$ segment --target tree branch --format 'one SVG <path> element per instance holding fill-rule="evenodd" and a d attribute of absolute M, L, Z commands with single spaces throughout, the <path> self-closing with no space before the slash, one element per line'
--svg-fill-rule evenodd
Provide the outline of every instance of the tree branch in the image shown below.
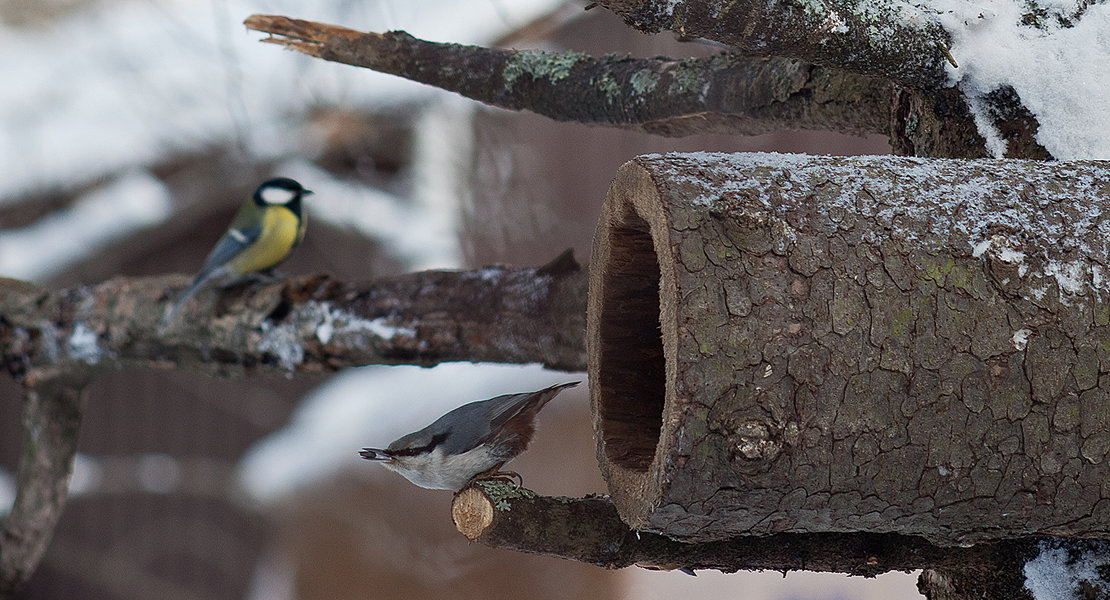
<path fill-rule="evenodd" d="M 27 582 L 44 555 L 66 501 L 69 479 L 76 450 L 81 416 L 81 393 L 85 382 L 77 377 L 48 375 L 44 372 L 35 372 L 27 377 L 28 384 L 24 404 L 22 453 L 18 469 L 17 496 L 11 512 L 0 528 L 0 598 L 10 597 Z"/>
<path fill-rule="evenodd" d="M 809 570 L 871 576 L 894 570 L 905 571 L 928 567 L 956 567 L 974 564 L 989 568 L 999 561 L 989 556 L 988 545 L 953 549 L 939 548 L 920 538 L 891 534 L 779 534 L 768 536 L 741 536 L 717 542 L 683 543 L 658 534 L 633 530 L 621 521 L 609 497 L 566 498 L 541 496 L 510 484 L 494 480 L 476 482 L 455 495 L 451 514 L 458 530 L 471 540 L 495 547 L 566 558 L 608 568 L 635 566 L 666 569 L 711 569 L 729 572 L 740 570 Z"/>
<path fill-rule="evenodd" d="M 634 531 L 622 522 L 608 497 L 565 498 L 539 496 L 528 490 L 497 481 L 478 481 L 455 495 L 451 514 L 458 530 L 470 539 L 492 547 L 565 558 L 612 569 L 634 565 L 654 569 L 709 569 L 731 572 L 742 570 L 802 570 L 846 573 L 871 577 L 885 572 L 928 569 L 922 583 L 935 590 L 938 577 L 949 584 L 949 595 L 929 597 L 999 599 L 1029 598 L 1021 573 L 1026 562 L 1059 548 L 1073 556 L 1100 557 L 1110 545 L 1104 542 L 1050 538 L 1026 538 L 959 548 L 940 548 L 921 538 L 905 535 L 854 533 L 776 534 L 762 537 L 741 536 L 710 543 L 682 543 L 654 533 Z M 1093 572 L 1098 584 L 1109 579 Z"/>
<path fill-rule="evenodd" d="M 891 145 L 894 153 L 903 155 L 954 158 L 990 158 L 985 140 L 979 132 L 962 91 L 956 88 L 930 90 L 896 87 L 891 105 L 890 125 Z M 1035 140 L 1039 124 L 1036 119 L 1011 91 L 991 93 L 985 100 L 990 110 L 992 123 L 1006 143 L 1006 158 L 1027 158 L 1050 161 L 1053 157 Z"/>
<path fill-rule="evenodd" d="M 893 81 L 910 87 L 933 88 L 941 86 L 946 78 L 944 65 L 950 38 L 930 14 L 908 4 L 889 0 L 861 3 L 844 0 L 829 0 L 822 2 L 787 1 L 771 3 L 751 0 L 599 0 L 600 4 L 621 17 L 630 26 L 647 34 L 670 30 L 686 38 L 706 38 L 761 56 L 788 57 Z"/>
<path fill-rule="evenodd" d="M 556 53 L 494 49 L 423 41 L 402 32 L 364 33 L 338 26 L 277 16 L 253 15 L 244 22 L 248 28 L 278 36 L 263 40 L 328 60 L 372 69 L 433 85 L 500 108 L 532 111 L 552 119 L 641 130 L 658 135 L 679 136 L 703 132 L 728 132 L 750 135 L 793 129 L 831 130 L 855 134 L 886 133 L 892 90 L 890 82 L 778 58 L 768 60 L 724 53 L 710 58 L 678 60 L 662 58 L 592 57 L 576 52 Z"/>
<path fill-rule="evenodd" d="M 348 366 L 372 364 L 412 364 L 428 366 L 447 361 L 538 362 L 557 369 L 582 370 L 585 366 L 584 323 L 586 280 L 572 256 L 565 254 L 550 265 L 539 268 L 490 267 L 468 272 L 426 271 L 360 284 L 337 282 L 324 275 L 296 278 L 267 285 L 242 285 L 224 290 L 207 288 L 186 304 L 173 323 L 163 330 L 159 325 L 166 308 L 187 281 L 184 277 L 118 278 L 92 286 L 53 291 L 10 280 L 0 280 L 0 363 L 17 377 L 46 365 L 83 374 L 128 365 L 167 369 L 194 369 L 218 375 L 253 370 L 284 372 L 325 372 Z"/>

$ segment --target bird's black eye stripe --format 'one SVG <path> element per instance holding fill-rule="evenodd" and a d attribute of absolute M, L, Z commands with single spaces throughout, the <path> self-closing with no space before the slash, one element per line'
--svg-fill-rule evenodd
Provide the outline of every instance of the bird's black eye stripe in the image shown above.
<path fill-rule="evenodd" d="M 431 452 L 444 441 L 448 438 L 448 433 L 444 433 L 433 436 L 432 440 L 426 445 L 418 447 L 404 448 L 389 452 L 393 456 L 413 456 Z"/>

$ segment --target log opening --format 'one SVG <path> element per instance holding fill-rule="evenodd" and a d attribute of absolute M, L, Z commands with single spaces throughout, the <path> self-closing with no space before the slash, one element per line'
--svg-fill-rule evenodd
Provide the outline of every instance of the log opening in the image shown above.
<path fill-rule="evenodd" d="M 671 382 L 674 377 L 675 322 L 675 275 L 664 266 L 672 264 L 673 253 L 668 241 L 668 225 L 659 203 L 649 201 L 653 186 L 642 170 L 621 168 L 603 208 L 592 249 L 587 317 L 588 368 L 591 380 L 590 393 L 599 466 L 614 502 L 622 512 L 639 505 L 638 497 L 658 497 L 665 478 L 658 475 L 671 469 L 669 458 L 674 437 L 665 424 L 674 422 Z"/>
<path fill-rule="evenodd" d="M 621 467 L 644 473 L 651 467 L 658 442 L 664 401 L 665 379 L 663 347 L 659 323 L 659 291 L 660 271 L 647 221 L 629 210 L 620 226 L 613 229 L 608 241 L 611 253 L 601 305 L 599 328 L 600 366 L 597 383 L 604 392 L 598 398 L 599 430 L 606 458 Z"/>

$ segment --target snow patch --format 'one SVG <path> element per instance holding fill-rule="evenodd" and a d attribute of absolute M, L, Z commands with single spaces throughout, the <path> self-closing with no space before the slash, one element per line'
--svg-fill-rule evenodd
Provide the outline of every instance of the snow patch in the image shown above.
<path fill-rule="evenodd" d="M 1077 261 L 1064 262 L 1053 260 L 1049 260 L 1044 266 L 1044 270 L 1045 274 L 1054 277 L 1060 289 L 1072 294 L 1081 294 L 1085 288 L 1087 270 L 1084 263 Z"/>
<path fill-rule="evenodd" d="M 1042 544 L 1039 554 L 1024 565 L 1023 572 L 1025 577 L 1024 588 L 1029 590 L 1035 600 L 1077 600 L 1088 597 L 1107 597 L 1110 593 L 1110 589 L 1099 575 L 1099 571 L 1110 566 L 1110 555 L 1105 548 L 1100 551 L 1089 550 L 1072 557 L 1067 550 Z M 1087 587 L 1091 595 L 1083 590 Z"/>
<path fill-rule="evenodd" d="M 998 258 L 1003 262 L 1014 264 L 1019 264 L 1023 262 L 1024 258 L 1024 253 L 1016 249 L 1008 247 L 1001 247 L 998 252 Z"/>
<path fill-rule="evenodd" d="M 258 43 L 264 34 L 243 30 L 242 20 L 251 13 L 291 14 L 365 30 L 403 29 L 423 39 L 485 45 L 561 6 L 564 0 L 522 0 L 506 3 L 481 0 L 363 3 L 287 0 L 268 0 L 263 3 L 234 0 L 214 4 L 165 0 L 114 2 L 88 8 L 35 29 L 0 28 L 0 68 L 6 83 L 0 90 L 0 203 L 34 191 L 82 183 L 137 164 L 153 164 L 168 153 L 185 154 L 235 142 L 259 159 L 297 152 L 295 127 L 320 106 L 381 107 L 445 96 L 449 93 L 402 78 L 328 62 Z"/>
<path fill-rule="evenodd" d="M 988 239 L 987 240 L 983 240 L 974 246 L 973 251 L 973 257 L 978 258 L 982 256 L 991 246 L 992 241 Z"/>
<path fill-rule="evenodd" d="M 1029 338 L 1033 332 L 1029 329 L 1024 328 L 1014 332 L 1012 338 L 1012 342 L 1016 350 L 1023 351 L 1027 346 Z"/>
<path fill-rule="evenodd" d="M 262 322 L 261 329 L 262 336 L 257 345 L 259 351 L 269 353 L 277 358 L 279 364 L 286 370 L 292 372 L 296 366 L 302 363 L 304 359 L 304 349 L 296 325 L 289 320 L 276 325 L 267 320 Z"/>
<path fill-rule="evenodd" d="M 882 227 L 864 227 L 863 241 L 877 245 L 893 239 L 901 243 L 920 244 L 923 231 L 949 230 L 949 238 L 928 237 L 934 244 L 965 243 L 975 257 L 989 256 L 1018 266 L 1018 276 L 1031 278 L 1026 294 L 1041 301 L 1055 282 L 1062 304 L 1090 291 L 1109 292 L 1099 286 L 1105 279 L 1099 264 L 1110 264 L 1110 225 L 1098 203 L 1085 204 L 1078 199 L 1102 197 L 1110 179 L 1087 164 L 1020 160 L 958 161 L 884 156 L 842 158 L 771 153 L 699 153 L 647 154 L 640 158 L 655 161 L 661 177 L 698 192 L 691 202 L 710 208 L 735 201 L 731 198 L 743 198 L 744 210 L 754 211 L 757 218 L 773 219 L 778 253 L 786 252 L 791 243 L 798 212 L 792 190 L 831 186 L 839 193 L 815 209 L 836 224 L 862 219 L 872 220 Z M 896 192 L 901 179 L 918 182 L 916 195 L 892 204 L 881 199 Z M 1059 199 L 1042 190 L 1059 189 L 1065 180 L 1072 199 Z M 681 167 L 697 162 L 697 175 Z M 1003 185 L 1009 179 L 1027 182 L 1022 186 Z M 892 177 L 874 177 L 875 173 L 893 173 Z"/>
<path fill-rule="evenodd" d="M 322 302 L 309 300 L 296 307 L 280 324 L 264 321 L 260 325 L 261 337 L 257 345 L 258 350 L 273 355 L 284 369 L 291 371 L 304 361 L 305 353 L 303 338 L 312 335 L 324 345 L 344 337 L 354 336 L 361 339 L 347 339 L 342 342 L 351 345 L 373 345 L 376 340 L 366 340 L 366 336 L 388 340 L 398 337 L 416 338 L 417 332 L 415 328 L 395 324 L 397 317 L 385 316 L 370 319 L 364 318 L 342 309 L 337 308 L 330 302 Z"/>
<path fill-rule="evenodd" d="M 394 326 L 386 324 L 387 318 L 378 318 L 371 321 L 365 322 L 364 326 L 367 330 L 384 339 L 391 339 L 398 336 L 412 338 L 416 337 L 416 329 L 409 327 L 404 327 Z"/>
<path fill-rule="evenodd" d="M 99 345 L 99 338 L 96 332 L 90 329 L 83 323 L 78 322 L 75 327 L 66 344 L 67 355 L 71 358 L 92 365 L 98 364 L 102 357 L 102 350 Z"/>
<path fill-rule="evenodd" d="M 348 334 L 363 334 L 368 333 L 381 339 L 391 339 L 397 336 L 415 338 L 417 333 L 415 328 L 391 324 L 391 321 L 396 321 L 396 317 L 380 317 L 372 319 L 363 318 L 343 309 L 339 309 L 329 302 L 308 301 L 294 314 L 294 319 L 306 321 L 308 326 L 315 328 L 315 335 L 320 342 L 326 344 L 340 336 Z"/>
<path fill-rule="evenodd" d="M 947 66 L 951 84 L 958 84 L 967 97 L 977 125 L 993 155 L 1000 158 L 1007 148 L 994 124 L 986 95 L 1004 88 L 1011 88 L 1038 120 L 1037 141 L 1058 159 L 1110 159 L 1110 111 L 1104 110 L 1110 103 L 1110 5 L 1103 3 L 1079 3 L 1071 1 L 1036 2 L 1045 13 L 1031 15 L 1029 3 L 1024 0 L 930 0 L 924 8 L 936 10 L 939 22 L 950 34 L 952 41 L 950 51 L 960 67 Z"/>
<path fill-rule="evenodd" d="M 1003 262 L 1014 264 L 1018 264 L 1022 263 L 1025 257 L 1024 253 L 1018 248 L 1017 243 L 1003 236 L 995 235 L 988 239 L 985 239 L 973 245 L 972 257 L 978 258 L 988 251 L 993 249 L 993 256 Z"/>
<path fill-rule="evenodd" d="M 172 201 L 167 187 L 147 171 L 139 170 L 127 173 L 77 199 L 70 209 L 44 218 L 22 229 L 5 230 L 0 238 L 0 273 L 14 278 L 43 282 L 75 262 L 96 254 L 99 249 L 134 232 L 161 223 L 172 213 Z"/>

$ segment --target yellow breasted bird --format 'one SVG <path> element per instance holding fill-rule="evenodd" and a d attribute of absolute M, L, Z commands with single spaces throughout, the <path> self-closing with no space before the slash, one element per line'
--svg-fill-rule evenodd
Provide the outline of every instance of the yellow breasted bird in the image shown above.
<path fill-rule="evenodd" d="M 216 280 L 234 280 L 251 273 L 267 270 L 281 263 L 303 239 L 307 222 L 302 207 L 302 198 L 313 193 L 293 179 L 280 177 L 263 182 L 243 205 L 227 230 L 212 249 L 191 285 L 178 297 L 163 322 L 168 324 L 182 305 L 206 283 Z"/>

